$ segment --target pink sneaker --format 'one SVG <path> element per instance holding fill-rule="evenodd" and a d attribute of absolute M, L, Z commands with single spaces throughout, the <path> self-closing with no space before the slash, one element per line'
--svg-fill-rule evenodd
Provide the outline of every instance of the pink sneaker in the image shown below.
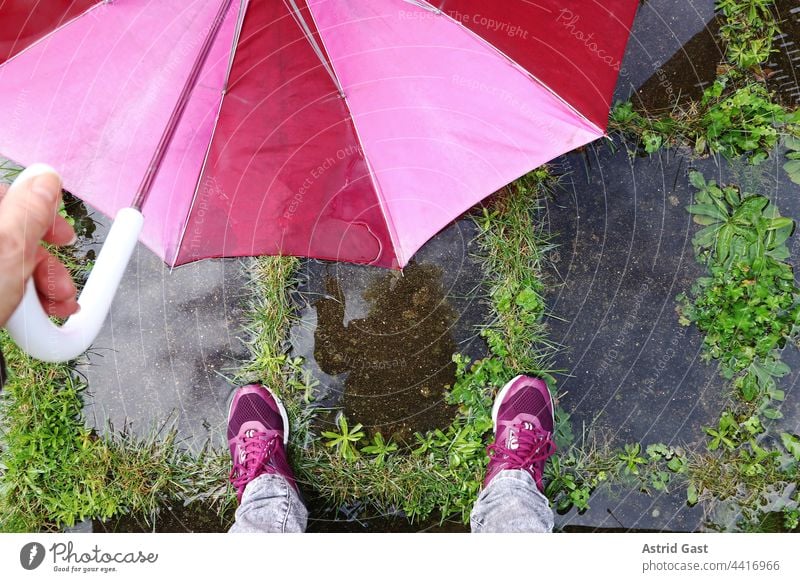
<path fill-rule="evenodd" d="M 544 381 L 536 378 L 520 375 L 508 382 L 498 393 L 493 407 L 492 416 L 494 422 L 495 442 L 487 448 L 490 459 L 484 484 L 484 489 L 498 473 L 504 470 L 521 469 L 527 471 L 534 479 L 540 491 L 544 492 L 542 478 L 545 462 L 557 450 L 552 438 L 554 427 L 554 408 L 551 395 Z"/>
<path fill-rule="evenodd" d="M 229 412 L 228 429 L 228 438 L 233 465 L 229 479 L 237 491 L 237 496 L 240 502 L 246 485 L 255 478 L 266 473 L 281 475 L 297 490 L 294 475 L 287 461 L 285 446 L 288 442 L 289 424 L 286 412 L 280 401 L 268 388 L 255 384 L 240 387 L 234 396 Z"/>

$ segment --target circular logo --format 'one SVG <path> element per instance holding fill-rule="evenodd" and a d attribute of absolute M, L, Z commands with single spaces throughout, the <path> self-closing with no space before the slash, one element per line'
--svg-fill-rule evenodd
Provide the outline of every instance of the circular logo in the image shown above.
<path fill-rule="evenodd" d="M 36 542 L 32 542 L 23 546 L 23 547 L 20 553 L 20 562 L 23 568 L 27 570 L 33 570 L 39 567 L 42 563 L 45 557 L 45 547 L 41 544 Z"/>

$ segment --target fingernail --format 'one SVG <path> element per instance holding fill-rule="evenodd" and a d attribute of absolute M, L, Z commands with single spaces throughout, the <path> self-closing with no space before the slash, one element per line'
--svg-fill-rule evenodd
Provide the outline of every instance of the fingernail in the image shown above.
<path fill-rule="evenodd" d="M 74 234 L 72 238 L 67 244 L 67 246 L 71 246 L 77 243 L 78 242 L 78 238 L 77 234 Z"/>
<path fill-rule="evenodd" d="M 31 191 L 36 195 L 41 197 L 49 203 L 54 203 L 61 191 L 61 183 L 59 178 L 57 175 L 50 173 L 46 173 L 34 177 L 31 187 Z"/>

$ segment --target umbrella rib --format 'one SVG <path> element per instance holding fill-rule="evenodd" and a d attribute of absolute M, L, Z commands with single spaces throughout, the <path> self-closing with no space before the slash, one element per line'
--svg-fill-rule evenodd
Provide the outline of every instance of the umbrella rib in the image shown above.
<path fill-rule="evenodd" d="M 437 14 L 441 13 L 443 11 L 439 8 L 437 8 L 426 2 L 419 0 L 403 0 L 407 3 L 424 9 L 430 12 Z"/>
<path fill-rule="evenodd" d="M 228 12 L 234 0 L 223 0 L 219 10 L 212 25 L 179 97 L 175 107 L 138 190 L 131 207 L 137 210 L 141 210 L 155 182 L 157 175 L 188 104 L 192 93 L 200 77 L 201 73 Z"/>
<path fill-rule="evenodd" d="M 311 46 L 316 55 L 336 86 L 341 97 L 345 97 L 342 86 L 331 65 L 325 57 L 325 53 L 315 38 L 307 22 L 303 17 L 299 8 L 294 0 L 284 0 L 284 3 Z M 309 6 L 309 12 L 311 11 Z"/>

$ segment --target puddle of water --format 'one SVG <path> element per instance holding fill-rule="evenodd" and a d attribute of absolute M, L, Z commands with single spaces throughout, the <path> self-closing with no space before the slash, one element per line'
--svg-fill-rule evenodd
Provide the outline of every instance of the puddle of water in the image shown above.
<path fill-rule="evenodd" d="M 390 272 L 373 281 L 362 295 L 370 307 L 367 316 L 351 320 L 345 325 L 345 296 L 336 278 L 328 276 L 325 281 L 327 296 L 316 303 L 318 321 L 315 336 L 315 358 L 322 371 L 329 375 L 347 374 L 341 404 L 350 422 L 360 422 L 371 431 L 393 436 L 398 441 L 408 441 L 415 432 L 449 425 L 456 411 L 444 402 L 444 389 L 455 381 L 455 368 L 451 356 L 458 350 L 450 331 L 456 317 L 453 308 L 445 301 L 441 268 L 430 264 L 421 265 L 413 262 L 403 273 Z"/>
<path fill-rule="evenodd" d="M 635 92 L 632 97 L 634 103 L 638 108 L 651 114 L 659 114 L 672 109 L 676 106 L 686 106 L 702 97 L 703 90 L 716 79 L 718 64 L 724 61 L 724 45 L 719 37 L 720 17 L 715 17 L 699 32 L 686 43 Z M 796 71 L 800 65 L 800 3 L 796 0 L 776 0 L 775 7 L 781 31 L 773 40 L 774 52 L 765 67 L 767 85 L 785 105 L 800 105 L 800 85 Z"/>
<path fill-rule="evenodd" d="M 653 74 L 632 96 L 633 103 L 640 109 L 650 114 L 657 114 L 671 110 L 677 105 L 683 106 L 700 99 L 705 88 L 713 82 L 716 77 L 717 65 L 724 59 L 723 48 L 718 38 L 720 25 L 718 18 L 714 18 Z"/>
<path fill-rule="evenodd" d="M 800 67 L 800 2 L 796 0 L 777 0 L 775 4 L 781 35 L 776 36 L 773 46 L 776 50 L 766 67 L 775 73 L 767 78 L 767 84 L 770 89 L 775 91 L 786 105 L 800 105 L 800 83 L 797 72 Z"/>

